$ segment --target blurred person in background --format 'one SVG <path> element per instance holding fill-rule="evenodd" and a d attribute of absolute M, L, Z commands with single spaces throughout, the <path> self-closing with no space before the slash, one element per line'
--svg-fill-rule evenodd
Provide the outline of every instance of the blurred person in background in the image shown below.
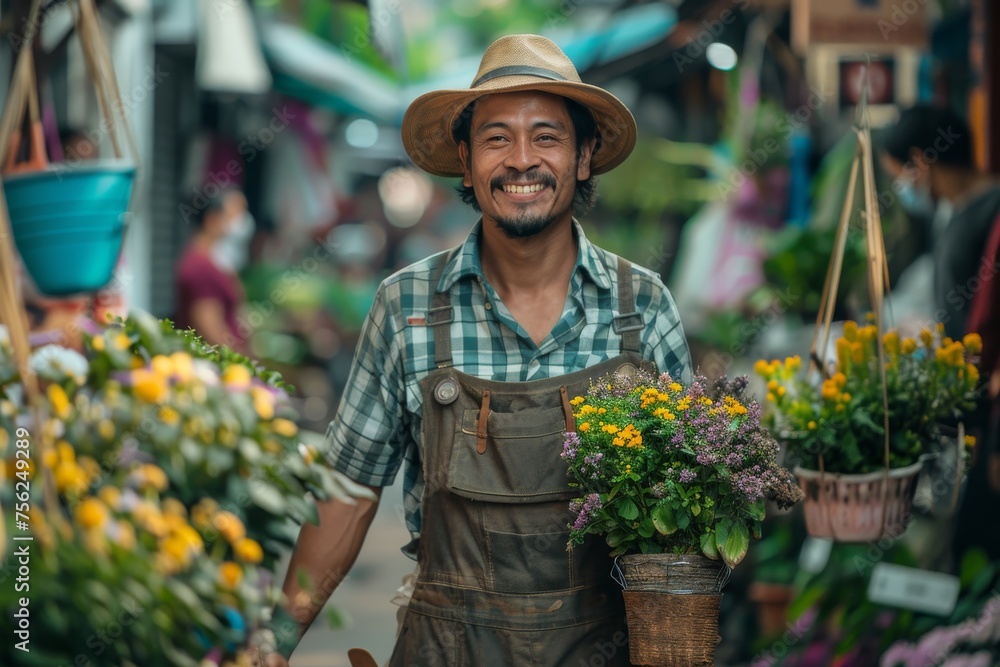
<path fill-rule="evenodd" d="M 933 281 L 934 319 L 944 323 L 946 336 L 960 341 L 969 332 L 979 333 L 982 339 L 982 375 L 988 379 L 996 366 L 1000 343 L 996 281 L 996 274 L 1000 267 L 1000 250 L 988 248 L 991 232 L 1000 222 L 1000 186 L 993 176 L 975 167 L 971 131 L 964 119 L 951 109 L 919 104 L 903 112 L 896 124 L 885 131 L 882 140 L 882 165 L 896 180 L 894 188 L 907 211 L 932 218 L 942 204 L 951 208 L 950 218 L 940 222 L 940 229 L 934 231 L 933 255 L 934 277 Z M 969 548 L 984 548 L 990 559 L 1000 558 L 1000 532 L 980 530 L 984 521 L 988 523 L 1000 510 L 1000 459 L 995 451 L 996 419 L 991 419 L 991 401 L 985 393 L 976 410 L 966 419 L 966 429 L 978 439 L 964 497 L 953 526 L 952 555 L 957 563 Z"/>
<path fill-rule="evenodd" d="M 571 61 L 550 40 L 529 34 L 503 37 L 487 49 L 472 88 L 424 94 L 410 105 L 402 124 L 403 143 L 413 163 L 432 174 L 462 178 L 461 197 L 482 216 L 462 245 L 411 265 L 383 281 L 365 323 L 344 398 L 328 432 L 328 459 L 337 471 L 370 488 L 377 498 L 403 467 L 405 520 L 412 539 L 403 552 L 418 562 L 417 574 L 399 590 L 401 627 L 389 665 L 577 665 L 607 645 L 603 665 L 628 665 L 621 597 L 609 575 L 609 547 L 599 538 L 567 550 L 570 490 L 561 458 L 565 430 L 576 430 L 570 397 L 585 393 L 593 379 L 629 366 L 655 369 L 688 380 L 691 360 L 675 302 L 657 275 L 590 244 L 574 216 L 586 213 L 594 201 L 594 175 L 612 170 L 628 156 L 636 141 L 636 125 L 629 110 L 608 91 L 582 83 Z M 256 659 L 281 667 L 296 643 L 355 561 L 379 502 L 361 499 L 355 504 L 319 502 L 320 523 L 303 525 L 283 587 L 287 603 L 276 608 L 272 627 L 279 651 Z M 528 458 L 504 453 L 507 447 L 521 447 Z"/>
<path fill-rule="evenodd" d="M 989 232 L 1000 211 L 1000 187 L 992 176 L 979 170 L 974 164 L 971 130 L 963 118 L 951 109 L 924 105 L 918 105 L 904 111 L 896 123 L 884 131 L 881 144 L 881 163 L 894 180 L 893 190 L 898 194 L 898 201 L 909 214 L 926 219 L 942 217 L 934 214 L 942 204 L 952 211 L 949 219 L 941 221 L 933 236 L 934 277 L 933 282 L 934 318 L 945 325 L 946 335 L 959 341 L 965 333 L 970 307 L 982 266 L 984 250 Z"/>
<path fill-rule="evenodd" d="M 227 189 L 214 196 L 200 195 L 206 199 L 203 206 L 195 206 L 195 231 L 178 261 L 175 274 L 175 324 L 179 329 L 192 328 L 208 343 L 214 345 L 225 345 L 240 353 L 246 353 L 248 346 L 238 326 L 237 317 L 245 299 L 244 292 L 237 273 L 245 263 L 254 226 L 247 209 L 247 199 L 238 189 Z"/>

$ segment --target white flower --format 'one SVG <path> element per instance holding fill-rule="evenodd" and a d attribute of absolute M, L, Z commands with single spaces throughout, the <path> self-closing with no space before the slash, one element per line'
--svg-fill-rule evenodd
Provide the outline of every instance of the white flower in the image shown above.
<path fill-rule="evenodd" d="M 216 366 L 212 363 L 203 359 L 195 359 L 193 363 L 194 373 L 198 380 L 207 387 L 214 387 L 219 385 L 219 375 Z"/>
<path fill-rule="evenodd" d="M 85 383 L 89 368 L 86 358 L 76 351 L 53 344 L 44 346 L 33 353 L 29 361 L 30 368 L 41 378 L 52 381 L 59 382 L 70 379 L 81 385 Z"/>
<path fill-rule="evenodd" d="M 120 504 L 123 511 L 131 511 L 138 506 L 141 501 L 140 497 L 130 488 L 127 488 L 122 492 Z"/>

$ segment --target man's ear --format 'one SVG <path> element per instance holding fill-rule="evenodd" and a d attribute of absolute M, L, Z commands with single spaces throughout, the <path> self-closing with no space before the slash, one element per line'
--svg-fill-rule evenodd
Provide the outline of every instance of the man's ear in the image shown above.
<path fill-rule="evenodd" d="M 464 174 L 463 177 L 463 185 L 466 187 L 472 187 L 472 182 L 471 178 L 469 146 L 467 142 L 461 141 L 458 145 L 458 154 L 463 167 Z"/>
<path fill-rule="evenodd" d="M 596 144 L 597 139 L 593 137 L 583 142 L 578 151 L 577 172 L 577 181 L 584 181 L 588 179 L 591 171 L 590 167 L 591 161 Z"/>

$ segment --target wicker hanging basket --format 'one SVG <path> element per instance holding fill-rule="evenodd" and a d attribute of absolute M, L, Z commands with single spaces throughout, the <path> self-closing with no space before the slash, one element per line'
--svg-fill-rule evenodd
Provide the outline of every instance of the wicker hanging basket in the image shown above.
<path fill-rule="evenodd" d="M 866 542 L 886 537 L 898 538 L 908 526 L 917 479 L 923 464 L 918 462 L 910 466 L 867 474 L 834 474 L 799 468 L 794 471 L 805 494 L 804 511 L 807 530 L 810 536 L 846 542 Z"/>
<path fill-rule="evenodd" d="M 795 469 L 795 473 L 806 495 L 805 504 L 808 531 L 811 536 L 846 542 L 868 541 L 889 534 L 900 535 L 906 527 L 921 463 L 897 470 L 891 466 L 888 391 L 886 377 L 886 358 L 883 340 L 885 330 L 884 297 L 890 290 L 887 258 L 882 231 L 876 190 L 872 143 L 865 86 L 857 112 L 857 147 L 849 176 L 846 194 L 838 225 L 834 249 L 827 272 L 810 353 L 810 367 L 825 379 L 833 375 L 827 360 L 834 311 L 859 178 L 863 196 L 859 217 L 866 243 L 868 292 L 877 332 L 876 342 L 883 408 L 883 471 L 867 475 L 845 475 L 826 472 L 822 452 L 818 456 L 818 470 Z"/>
<path fill-rule="evenodd" d="M 632 665 L 675 667 L 714 666 L 714 651 L 721 639 L 718 632 L 718 616 L 722 589 L 731 571 L 723 564 L 700 555 L 646 554 L 621 556 L 617 562 L 621 571 L 629 642 L 629 654 Z"/>

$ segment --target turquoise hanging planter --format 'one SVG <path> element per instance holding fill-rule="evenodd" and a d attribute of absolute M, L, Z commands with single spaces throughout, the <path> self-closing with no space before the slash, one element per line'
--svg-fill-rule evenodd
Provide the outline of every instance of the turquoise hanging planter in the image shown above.
<path fill-rule="evenodd" d="M 63 296 L 100 290 L 110 282 L 121 250 L 128 210 L 136 172 L 134 164 L 127 160 L 97 160 L 78 164 L 71 168 L 61 166 L 38 171 L 25 171 L 4 176 L 3 185 L 15 244 L 25 266 L 39 290 L 47 296 Z"/>
<path fill-rule="evenodd" d="M 138 154 L 124 116 L 115 117 L 110 110 L 123 108 L 114 70 L 92 0 L 80 0 L 75 22 L 86 68 L 102 112 L 102 121 L 115 156 L 111 159 L 80 160 L 75 163 L 49 164 L 39 104 L 32 49 L 24 47 L 19 52 L 0 123 L 0 157 L 3 161 L 2 181 L 13 242 L 29 275 L 42 295 L 57 297 L 96 292 L 111 282 L 121 251 L 136 179 Z M 26 160 L 21 160 L 22 132 L 26 125 L 29 134 Z M 127 142 L 132 158 L 123 157 L 122 147 Z M 37 15 L 37 1 L 32 10 Z"/>

